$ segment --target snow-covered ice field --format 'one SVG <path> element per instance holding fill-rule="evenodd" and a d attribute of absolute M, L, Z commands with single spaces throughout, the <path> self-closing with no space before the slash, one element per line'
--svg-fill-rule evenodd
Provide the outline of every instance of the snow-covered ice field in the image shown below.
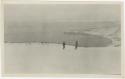
<path fill-rule="evenodd" d="M 4 52 L 5 50 L 4 57 L 4 73 L 7 74 L 58 74 L 99 74 L 120 74 L 121 62 L 120 64 L 121 54 L 120 47 L 100 47 L 96 48 L 92 47 L 87 48 L 83 47 L 78 47 L 77 51 L 76 49 L 75 51 L 74 46 L 70 46 L 66 45 L 66 47 L 63 51 L 61 44 L 47 44 L 33 43 L 29 44 L 23 43 L 5 43 L 5 47 Z"/>

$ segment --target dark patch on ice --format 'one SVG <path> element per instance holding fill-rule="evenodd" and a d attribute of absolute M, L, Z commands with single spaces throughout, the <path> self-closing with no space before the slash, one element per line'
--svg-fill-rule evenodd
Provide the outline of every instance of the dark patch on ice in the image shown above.
<path fill-rule="evenodd" d="M 76 33 L 72 32 L 68 32 L 66 33 L 65 31 L 66 36 L 67 35 L 70 35 L 69 39 L 68 37 L 66 43 L 70 45 L 75 45 L 75 41 L 79 40 L 78 41 L 78 46 L 81 47 L 104 47 L 108 46 L 112 44 L 112 40 L 108 38 L 98 35 L 96 35 L 85 33 L 78 32 Z M 72 42 L 69 41 L 72 40 Z"/>

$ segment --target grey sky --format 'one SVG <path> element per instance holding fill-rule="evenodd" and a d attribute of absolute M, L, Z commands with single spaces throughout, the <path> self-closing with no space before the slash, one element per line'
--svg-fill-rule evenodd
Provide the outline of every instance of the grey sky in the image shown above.
<path fill-rule="evenodd" d="M 38 4 L 23 4 L 25 5 L 21 4 L 16 5 L 8 4 L 10 5 L 5 5 L 5 22 L 7 19 L 7 22 L 26 21 L 30 21 L 28 22 L 33 21 L 40 22 L 38 21 L 42 22 L 47 21 L 51 22 L 56 21 L 119 21 L 120 19 L 120 5 L 116 4 L 90 4 L 92 5 L 86 4 L 48 4 L 50 5 L 44 4 L 39 5 L 41 4 L 36 5 Z"/>

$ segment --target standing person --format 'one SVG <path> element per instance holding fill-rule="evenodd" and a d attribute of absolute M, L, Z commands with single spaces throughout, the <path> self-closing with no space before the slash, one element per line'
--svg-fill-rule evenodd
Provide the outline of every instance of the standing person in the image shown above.
<path fill-rule="evenodd" d="M 63 42 L 63 50 L 65 47 L 65 42 Z"/>
<path fill-rule="evenodd" d="M 78 47 L 78 41 L 76 41 L 75 44 L 75 49 L 79 48 Z"/>

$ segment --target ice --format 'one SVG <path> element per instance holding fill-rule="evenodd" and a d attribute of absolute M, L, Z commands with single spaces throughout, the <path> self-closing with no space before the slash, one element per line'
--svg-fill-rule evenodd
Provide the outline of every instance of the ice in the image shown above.
<path fill-rule="evenodd" d="M 119 47 L 97 47 L 99 48 L 93 47 L 86 48 L 82 47 L 78 47 L 78 49 L 74 49 L 76 48 L 73 46 L 66 45 L 66 47 L 67 48 L 63 49 L 62 44 L 50 44 L 44 43 L 46 44 L 34 43 L 5 43 L 4 64 L 4 73 L 7 74 L 47 74 L 51 73 L 52 74 L 92 74 L 120 74 L 120 70 L 121 66 L 120 60 L 121 56 L 120 49 Z"/>

